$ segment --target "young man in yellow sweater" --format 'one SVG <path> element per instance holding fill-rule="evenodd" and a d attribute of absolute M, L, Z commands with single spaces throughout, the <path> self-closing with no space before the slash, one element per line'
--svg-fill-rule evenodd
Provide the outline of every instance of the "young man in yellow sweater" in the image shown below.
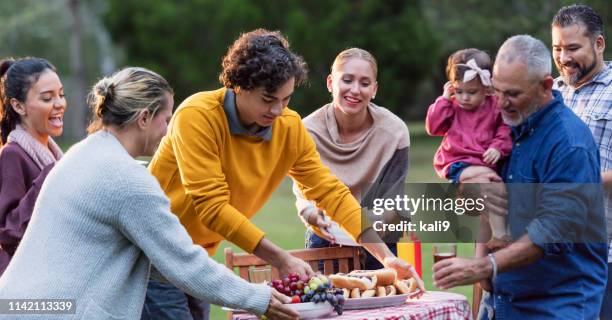
<path fill-rule="evenodd" d="M 212 255 L 221 241 L 225 239 L 254 254 L 278 268 L 281 274 L 292 272 L 312 275 L 313 271 L 307 263 L 292 256 L 266 238 L 264 232 L 248 220 L 261 208 L 287 174 L 295 179 L 306 198 L 313 201 L 356 240 L 373 239 L 361 244 L 386 266 L 396 269 L 400 277 L 418 276 L 412 267 L 394 256 L 372 229 L 361 226 L 361 208 L 348 189 L 321 162 L 314 143 L 302 123 L 299 115 L 286 107 L 295 88 L 306 79 L 306 66 L 301 58 L 290 51 L 288 43 L 280 33 L 259 29 L 240 36 L 230 48 L 222 63 L 223 69 L 219 79 L 225 87 L 218 90 L 198 93 L 186 99 L 175 112 L 168 129 L 150 165 L 150 170 L 170 199 L 172 209 L 193 239 Z M 161 307 L 155 302 L 160 295 L 157 275 L 153 272 L 143 315 L 156 314 L 156 320 L 166 307 Z M 165 293 L 177 289 L 166 283 Z M 181 302 L 183 314 L 189 301 Z M 171 317 L 178 318 L 180 313 L 173 313 Z"/>

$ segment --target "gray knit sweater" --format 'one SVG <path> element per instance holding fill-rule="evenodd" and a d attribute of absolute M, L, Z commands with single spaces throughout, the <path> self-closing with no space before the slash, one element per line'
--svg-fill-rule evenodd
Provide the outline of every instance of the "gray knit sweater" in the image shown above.
<path fill-rule="evenodd" d="M 216 304 L 245 309 L 257 314 L 265 313 L 270 297 L 270 289 L 264 285 L 250 284 L 236 276 L 226 268 L 209 258 L 205 250 L 195 245 L 175 215 L 171 213 L 169 203 L 155 178 L 132 158 L 114 136 L 106 132 L 100 132 L 90 136 L 70 149 L 49 175 L 42 187 L 30 224 L 12 261 L 0 280 L 0 299 L 31 298 L 47 298 L 76 299 L 76 315 L 57 315 L 57 319 L 139 319 L 142 310 L 151 263 L 171 282 L 186 293 Z M 15 319 L 16 315 L 0 315 L 2 319 Z M 41 318 L 54 318 L 47 315 L 37 315 Z"/>

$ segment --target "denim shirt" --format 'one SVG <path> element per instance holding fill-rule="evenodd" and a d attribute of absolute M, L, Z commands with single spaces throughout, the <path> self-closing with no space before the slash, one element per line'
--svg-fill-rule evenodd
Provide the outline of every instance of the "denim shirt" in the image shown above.
<path fill-rule="evenodd" d="M 509 210 L 508 220 L 513 238 L 517 239 L 527 234 L 532 242 L 543 250 L 543 257 L 531 264 L 500 273 L 494 283 L 495 319 L 541 318 L 586 319 L 596 319 L 601 305 L 607 277 L 605 224 L 598 149 L 588 128 L 563 102 L 561 95 L 558 91 L 553 91 L 554 99 L 519 126 L 512 128 L 513 140 L 513 151 L 502 169 L 502 176 L 507 183 Z"/>

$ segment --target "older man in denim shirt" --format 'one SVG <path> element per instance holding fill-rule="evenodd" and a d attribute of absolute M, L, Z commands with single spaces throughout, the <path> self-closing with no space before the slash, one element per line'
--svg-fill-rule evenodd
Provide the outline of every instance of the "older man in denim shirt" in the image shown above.
<path fill-rule="evenodd" d="M 504 121 L 512 127 L 514 144 L 512 153 L 502 172 L 502 177 L 508 184 L 508 216 L 512 235 L 515 240 L 511 245 L 486 257 L 471 259 L 454 258 L 441 261 L 434 265 L 434 280 L 437 286 L 444 289 L 458 285 L 474 283 L 487 278 L 492 279 L 494 319 L 558 319 L 597 319 L 607 277 L 605 224 L 598 149 L 588 128 L 575 114 L 564 105 L 560 93 L 552 90 L 550 53 L 542 42 L 529 36 L 523 35 L 509 38 L 499 50 L 493 72 L 493 82 Z M 490 318 L 491 314 L 485 314 L 483 318 Z"/>

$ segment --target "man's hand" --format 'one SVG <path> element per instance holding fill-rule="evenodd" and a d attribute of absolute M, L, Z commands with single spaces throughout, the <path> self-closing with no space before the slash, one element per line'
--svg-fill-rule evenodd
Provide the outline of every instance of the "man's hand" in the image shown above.
<path fill-rule="evenodd" d="M 434 284 L 439 288 L 445 290 L 456 286 L 472 284 L 488 278 L 492 275 L 492 266 L 488 258 L 485 257 L 481 258 L 473 259 L 455 258 L 447 259 L 437 262 L 433 267 L 434 277 Z"/>
<path fill-rule="evenodd" d="M 452 96 L 454 93 L 454 86 L 453 86 L 451 81 L 447 81 L 449 82 L 446 82 L 443 88 L 443 98 L 451 102 Z"/>
<path fill-rule="evenodd" d="M 268 307 L 264 315 L 265 315 L 267 319 L 299 319 L 299 314 L 294 310 L 284 305 L 291 302 L 291 298 L 280 293 L 274 289 L 272 289 L 270 300 Z"/>
<path fill-rule="evenodd" d="M 322 238 L 328 241 L 332 244 L 335 244 L 335 237 L 330 233 L 329 233 L 328 229 L 331 225 L 331 222 L 326 220 L 323 212 L 316 208 L 315 207 L 313 212 L 309 212 L 306 216 L 306 221 L 312 226 L 318 227 L 321 232 Z"/>
<path fill-rule="evenodd" d="M 272 266 L 277 268 L 282 276 L 294 272 L 303 275 L 313 276 L 314 273 L 310 265 L 305 262 L 304 261 L 293 256 L 264 237 L 258 244 L 253 252 L 255 255 L 265 261 L 269 262 Z"/>
<path fill-rule="evenodd" d="M 420 291 L 417 297 L 419 298 L 424 294 L 426 290 L 424 284 L 424 283 L 416 271 L 413 266 L 402 260 L 396 257 L 388 257 L 384 259 L 384 267 L 395 269 L 397 273 L 399 279 L 414 278 Z"/>
<path fill-rule="evenodd" d="M 488 167 L 482 166 L 478 166 L 474 165 L 466 168 L 461 172 L 460 179 L 460 183 L 478 183 L 499 182 L 503 181 L 499 175 L 492 169 Z"/>
<path fill-rule="evenodd" d="M 492 165 L 497 163 L 501 157 L 501 155 L 500 151 L 494 148 L 488 148 L 483 154 L 483 161 L 488 164 Z"/>
<path fill-rule="evenodd" d="M 297 273 L 301 275 L 307 275 L 310 277 L 314 276 L 315 274 L 310 265 L 301 259 L 295 257 L 287 253 L 287 257 L 278 265 L 275 265 L 278 269 L 281 276 L 286 275 L 293 272 Z"/>
<path fill-rule="evenodd" d="M 481 198 L 485 199 L 485 207 L 490 211 L 488 212 L 502 216 L 507 216 L 507 192 L 506 187 L 502 182 L 502 180 L 496 172 L 490 168 L 483 166 L 469 166 L 463 170 L 460 176 L 461 188 L 461 192 L 464 196 L 474 198 Z M 479 184 L 477 185 L 471 185 L 469 184 Z"/>
<path fill-rule="evenodd" d="M 508 216 L 507 190 L 505 184 L 501 183 L 490 183 L 488 184 L 481 184 L 482 190 L 482 196 L 485 200 L 485 207 L 489 209 L 489 213 L 492 213 L 501 216 Z"/>

